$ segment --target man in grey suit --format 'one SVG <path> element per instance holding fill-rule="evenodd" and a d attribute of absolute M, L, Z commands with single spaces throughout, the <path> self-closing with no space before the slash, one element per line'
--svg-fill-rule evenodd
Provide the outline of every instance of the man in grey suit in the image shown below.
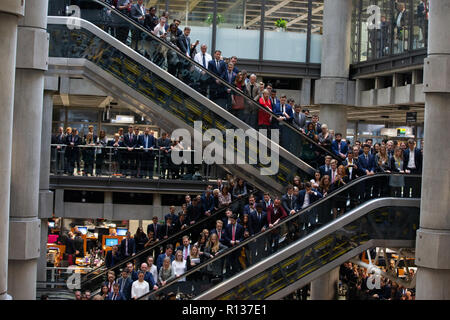
<path fill-rule="evenodd" d="M 143 3 L 143 0 L 138 0 L 137 3 L 133 4 L 131 7 L 131 18 L 141 25 L 144 26 L 146 12 L 145 7 Z M 142 35 L 140 30 L 134 29 L 136 30 L 132 30 L 132 47 L 136 50 L 138 50 L 138 44 L 142 39 Z"/>
<path fill-rule="evenodd" d="M 246 99 L 244 116 L 243 120 L 253 128 L 257 129 L 258 112 L 258 108 Z M 255 74 L 251 74 L 250 77 L 250 81 L 246 84 L 245 89 L 245 93 L 249 96 L 256 102 L 258 102 L 260 95 L 260 91 L 258 83 L 256 82 L 257 78 Z"/>
<path fill-rule="evenodd" d="M 298 129 L 304 133 L 304 128 L 306 124 L 306 116 L 305 114 L 301 112 L 301 106 L 299 105 L 295 105 L 293 120 L 292 124 L 293 124 L 294 127 Z"/>

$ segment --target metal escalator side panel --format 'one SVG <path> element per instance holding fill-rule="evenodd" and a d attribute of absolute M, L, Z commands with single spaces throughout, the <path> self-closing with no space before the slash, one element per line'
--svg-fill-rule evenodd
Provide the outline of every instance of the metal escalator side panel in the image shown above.
<path fill-rule="evenodd" d="M 329 224 L 254 265 L 197 297 L 198 300 L 219 299 L 223 300 L 272 299 L 280 298 L 285 292 L 289 293 L 294 287 L 298 288 L 349 259 L 368 248 L 381 244 L 409 246 L 414 246 L 416 226 L 419 220 L 419 211 L 420 201 L 416 199 L 381 198 L 370 201 L 339 218 Z M 374 224 L 369 221 L 378 221 Z"/>

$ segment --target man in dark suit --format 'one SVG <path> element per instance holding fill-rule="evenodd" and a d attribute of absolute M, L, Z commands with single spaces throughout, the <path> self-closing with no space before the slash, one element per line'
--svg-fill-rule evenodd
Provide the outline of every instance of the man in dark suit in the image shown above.
<path fill-rule="evenodd" d="M 200 196 L 197 196 L 192 199 L 192 203 L 187 209 L 187 215 L 188 225 L 192 225 L 199 221 L 204 215 L 204 211 L 203 207 L 201 203 Z"/>
<path fill-rule="evenodd" d="M 416 148 L 416 142 L 412 139 L 408 139 L 408 148 L 404 151 L 403 156 L 403 169 L 406 173 L 417 174 L 421 174 L 422 172 L 423 156 L 421 151 Z M 421 192 L 420 186 L 416 186 L 407 176 L 405 179 L 405 189 L 404 193 L 408 195 L 412 190 L 412 197 L 416 198 L 420 198 Z"/>
<path fill-rule="evenodd" d="M 249 217 L 250 219 L 250 215 L 254 212 L 256 212 L 256 201 L 254 196 L 252 194 L 249 198 L 249 203 L 245 205 L 243 210 L 243 214 L 247 214 Z"/>
<path fill-rule="evenodd" d="M 313 123 L 314 130 L 317 135 L 321 133 L 322 132 L 321 125 L 319 122 L 319 116 L 317 115 L 313 115 L 311 121 L 311 123 Z M 307 122 L 305 126 L 306 129 L 309 124 L 309 122 Z"/>
<path fill-rule="evenodd" d="M 201 197 L 201 202 L 204 212 L 206 216 L 210 216 L 214 211 L 214 197 L 212 194 L 211 188 L 208 187 L 204 194 Z"/>
<path fill-rule="evenodd" d="M 65 152 L 65 156 L 67 157 L 68 161 L 68 173 L 71 177 L 72 176 L 75 168 L 75 162 L 78 160 L 79 156 L 79 150 L 78 145 L 82 144 L 81 138 L 75 132 L 75 130 L 73 130 L 70 135 L 66 135 L 66 144 L 67 146 Z"/>
<path fill-rule="evenodd" d="M 262 200 L 263 210 L 265 212 L 267 212 L 269 208 L 273 206 L 273 201 L 270 196 L 270 194 L 266 192 L 263 196 L 263 202 Z"/>
<path fill-rule="evenodd" d="M 131 298 L 131 289 L 133 281 L 132 280 L 129 274 L 125 268 L 121 272 L 121 276 L 117 281 L 118 286 L 119 284 L 119 291 L 125 298 L 125 300 L 130 300 Z"/>
<path fill-rule="evenodd" d="M 260 232 L 265 231 L 268 226 L 267 221 L 267 213 L 263 211 L 263 207 L 262 203 L 256 203 L 256 211 L 253 211 L 249 216 L 249 222 L 248 227 L 250 235 L 252 236 Z M 253 242 L 253 241 L 248 244 L 249 248 L 250 255 L 249 260 L 250 263 L 255 263 L 259 261 L 266 256 L 266 250 L 265 252 L 266 242 L 264 239 L 261 238 L 257 241 Z"/>
<path fill-rule="evenodd" d="M 292 123 L 294 127 L 303 132 L 304 132 L 304 128 L 306 124 L 306 115 L 302 112 L 301 111 L 301 106 L 299 105 L 295 105 L 294 110 Z"/>
<path fill-rule="evenodd" d="M 227 98 L 226 92 L 225 88 L 221 85 L 219 81 L 211 78 L 210 89 L 210 99 L 223 108 L 226 108 Z M 225 62 L 221 58 L 221 51 L 217 49 L 214 53 L 214 59 L 208 62 L 208 70 L 215 74 L 216 76 L 221 77 L 224 72 L 226 71 L 227 67 Z"/>
<path fill-rule="evenodd" d="M 127 148 L 127 150 L 124 150 L 122 155 L 121 155 L 124 161 L 121 170 L 124 177 L 128 171 L 130 175 L 137 175 L 137 169 L 136 154 L 134 150 L 138 145 L 138 137 L 134 134 L 133 130 L 133 126 L 130 125 L 128 128 L 128 132 L 124 135 L 123 142 L 123 146 Z"/>
<path fill-rule="evenodd" d="M 123 259 L 125 259 L 136 254 L 136 251 L 135 240 L 131 238 L 131 234 L 128 230 L 127 232 L 126 234 L 126 238 L 121 241 L 120 248 L 120 253 Z"/>
<path fill-rule="evenodd" d="M 167 176 L 165 172 L 169 170 L 170 153 L 170 149 L 171 143 L 170 139 L 167 138 L 167 133 L 163 132 L 161 136 L 162 137 L 157 140 L 157 147 L 159 150 L 159 154 L 161 158 L 160 160 L 161 166 L 160 171 L 161 169 L 161 178 L 164 179 L 168 178 L 169 173 L 167 172 Z"/>
<path fill-rule="evenodd" d="M 218 235 L 219 241 L 223 244 L 225 244 L 226 241 L 225 232 L 223 228 L 223 221 L 221 220 L 217 220 L 216 222 L 216 226 L 214 229 L 210 230 L 210 234 L 216 233 Z"/>
<path fill-rule="evenodd" d="M 323 197 L 321 193 L 317 190 L 312 187 L 310 182 L 305 182 L 305 189 L 300 191 L 298 196 L 297 203 L 298 210 L 302 210 L 306 208 L 316 201 Z M 316 222 L 316 217 L 318 213 L 317 210 L 314 209 L 302 214 L 303 218 L 302 221 L 307 227 L 308 223 L 315 226 Z M 322 211 L 319 215 L 319 224 L 323 220 L 322 217 Z"/>
<path fill-rule="evenodd" d="M 161 233 L 162 231 L 162 227 L 159 223 L 158 225 L 158 218 L 157 216 L 153 216 L 152 221 L 153 223 L 148 225 L 147 228 L 147 234 L 149 234 L 149 232 L 153 232 L 154 236 L 154 240 L 158 240 L 162 239 Z"/>
<path fill-rule="evenodd" d="M 235 85 L 235 81 L 237 74 L 233 71 L 234 67 L 234 66 L 231 62 L 227 64 L 227 69 L 222 73 L 221 78 L 226 82 L 233 86 Z M 231 111 L 232 109 L 232 94 L 231 89 L 226 89 L 224 86 L 224 90 L 226 91 L 226 106 L 227 110 Z"/>
<path fill-rule="evenodd" d="M 148 11 L 145 16 L 144 25 L 149 31 L 153 31 L 154 27 L 155 28 L 159 21 L 158 17 L 156 15 L 156 7 L 151 7 Z"/>
<path fill-rule="evenodd" d="M 59 127 L 58 132 L 57 134 L 52 135 L 51 142 L 51 144 L 56 144 L 59 146 L 52 146 L 51 149 L 51 156 L 52 160 L 55 160 L 55 166 L 51 166 L 51 172 L 56 174 L 58 173 L 62 173 L 65 168 L 64 167 L 64 147 L 60 145 L 62 145 L 66 144 L 66 135 L 65 135 L 63 127 Z"/>
<path fill-rule="evenodd" d="M 375 156 L 370 153 L 370 145 L 368 144 L 364 144 L 363 149 L 363 153 L 359 156 L 358 161 L 361 174 L 371 176 L 375 174 L 375 170 L 376 166 Z M 363 183 L 364 191 L 364 195 L 360 196 L 365 199 L 370 199 L 371 189 L 373 185 L 368 181 L 367 181 Z"/>
<path fill-rule="evenodd" d="M 183 257 L 183 258 L 185 261 L 190 254 L 191 248 L 191 246 L 189 236 L 185 235 L 182 239 L 182 245 L 176 248 L 176 251 L 182 251 Z"/>
<path fill-rule="evenodd" d="M 225 229 L 225 236 L 227 240 L 227 246 L 232 247 L 237 246 L 244 238 L 244 229 L 241 225 L 237 223 L 237 217 L 234 213 L 230 218 L 230 223 Z M 228 255 L 227 268 L 227 274 L 233 275 L 240 271 L 241 267 L 240 266 L 238 257 L 240 256 L 240 250 L 236 250 Z"/>
<path fill-rule="evenodd" d="M 257 128 L 257 120 L 258 116 L 257 116 L 259 108 L 253 103 L 249 99 L 245 99 L 244 119 L 243 120 L 249 125 L 253 128 Z M 257 78 L 255 74 L 251 74 L 248 82 L 245 87 L 245 93 L 250 97 L 257 103 L 259 98 L 260 92 L 258 83 L 256 82 Z"/>
<path fill-rule="evenodd" d="M 170 209 L 170 212 L 164 216 L 165 223 L 169 217 L 172 219 L 172 223 L 176 223 L 178 220 L 178 216 L 175 212 L 176 209 L 175 206 L 170 206 L 169 211 Z"/>
<path fill-rule="evenodd" d="M 116 36 L 118 40 L 124 43 L 126 43 L 128 36 L 129 30 L 129 26 L 125 23 L 121 23 L 122 19 L 123 18 L 117 17 L 113 13 L 111 16 L 113 17 L 113 21 L 117 21 L 118 26 L 116 29 Z M 128 0 L 118 0 L 116 4 L 116 8 L 122 13 L 127 16 L 129 15 L 129 10 L 131 9 L 132 1 Z"/>
<path fill-rule="evenodd" d="M 156 140 L 153 134 L 148 127 L 147 127 L 142 135 L 138 136 L 138 145 L 141 150 L 140 157 L 141 155 L 141 169 L 139 173 L 140 177 L 144 177 L 148 175 L 150 179 L 153 179 L 153 175 L 155 158 Z"/>
<path fill-rule="evenodd" d="M 176 257 L 172 254 L 173 252 L 173 245 L 171 244 L 167 244 L 166 247 L 165 253 L 161 253 L 157 258 L 156 267 L 157 265 L 158 273 L 163 264 L 163 262 L 166 257 L 170 257 L 171 261 L 172 262 L 175 258 Z"/>
<path fill-rule="evenodd" d="M 190 57 L 191 53 L 191 42 L 189 37 L 191 30 L 191 28 L 189 27 L 185 27 L 182 35 L 178 37 L 178 40 L 177 45 L 181 52 L 183 52 L 186 56 Z"/>
<path fill-rule="evenodd" d="M 127 300 L 125 297 L 119 290 L 120 287 L 118 283 L 115 283 L 113 286 L 113 292 L 108 293 L 106 300 Z"/>
<path fill-rule="evenodd" d="M 296 213 L 297 209 L 297 196 L 296 198 L 294 194 L 294 189 L 292 185 L 287 186 L 287 192 L 286 194 L 282 196 L 282 200 L 281 200 L 283 208 L 288 215 L 292 215 Z"/>
<path fill-rule="evenodd" d="M 280 228 L 275 228 L 280 222 L 281 220 L 285 219 L 288 215 L 281 204 L 281 200 L 279 198 L 275 198 L 273 206 L 268 208 L 267 213 L 267 220 L 268 226 L 271 230 L 273 228 L 270 238 L 269 243 L 269 252 L 272 253 L 278 251 L 278 246 L 280 235 Z"/>
<path fill-rule="evenodd" d="M 146 16 L 146 12 L 145 7 L 143 3 L 143 0 L 137 0 L 137 3 L 133 4 L 131 7 L 131 18 L 141 25 L 144 26 Z M 136 50 L 138 49 L 138 44 L 142 39 L 142 35 L 140 30 L 133 28 L 132 31 L 132 48 Z"/>
<path fill-rule="evenodd" d="M 348 150 L 348 146 L 346 142 L 344 141 L 342 141 L 342 134 L 340 133 L 336 133 L 335 136 L 335 140 L 332 142 L 331 147 L 332 151 L 338 156 L 343 160 L 347 158 L 346 157 Z"/>
<path fill-rule="evenodd" d="M 331 163 L 332 157 L 328 155 L 328 156 L 325 157 L 325 164 L 319 167 L 319 170 L 322 178 L 324 175 L 328 175 L 331 179 Z"/>
<path fill-rule="evenodd" d="M 119 263 L 122 259 L 122 258 L 121 254 L 120 256 L 119 247 L 116 245 L 112 247 L 112 250 L 108 251 L 105 258 L 105 264 L 107 268 L 110 268 L 114 266 Z"/>
<path fill-rule="evenodd" d="M 174 234 L 175 234 L 175 226 L 173 222 L 173 220 L 171 216 L 169 216 L 165 221 L 164 225 L 162 225 L 160 234 L 162 239 L 166 239 L 170 237 Z"/>

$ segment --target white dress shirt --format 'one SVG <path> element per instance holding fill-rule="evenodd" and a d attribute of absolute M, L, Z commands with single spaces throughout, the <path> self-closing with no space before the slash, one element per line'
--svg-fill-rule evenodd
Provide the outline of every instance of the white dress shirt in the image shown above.
<path fill-rule="evenodd" d="M 195 61 L 201 65 L 203 66 L 203 54 L 202 52 L 198 52 L 194 57 L 194 61 Z M 206 53 L 205 54 L 205 64 L 204 68 L 207 69 L 208 69 L 208 62 L 212 60 L 212 56 L 210 54 Z"/>
<path fill-rule="evenodd" d="M 415 153 L 414 151 L 416 150 L 410 150 L 409 155 L 409 159 L 407 167 L 410 168 L 414 169 L 416 168 L 415 161 Z"/>

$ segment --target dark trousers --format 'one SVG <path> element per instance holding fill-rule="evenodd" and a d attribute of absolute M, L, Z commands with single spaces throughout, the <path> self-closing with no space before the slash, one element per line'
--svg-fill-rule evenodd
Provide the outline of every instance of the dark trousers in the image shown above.
<path fill-rule="evenodd" d="M 140 176 L 146 176 L 148 175 L 151 179 L 153 178 L 154 164 L 155 156 L 153 151 L 143 151 L 141 154 L 141 165 Z"/>

